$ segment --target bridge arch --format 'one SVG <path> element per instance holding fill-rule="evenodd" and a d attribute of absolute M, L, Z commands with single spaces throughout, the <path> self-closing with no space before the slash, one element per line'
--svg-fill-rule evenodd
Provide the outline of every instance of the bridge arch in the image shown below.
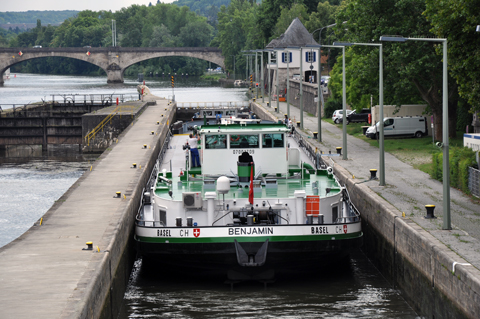
<path fill-rule="evenodd" d="M 219 48 L 200 47 L 192 48 L 133 48 L 110 47 L 106 48 L 0 48 L 0 85 L 3 85 L 3 73 L 10 67 L 21 62 L 37 58 L 46 57 L 62 57 L 78 59 L 95 65 L 103 69 L 107 73 L 107 83 L 123 83 L 123 75 L 126 68 L 136 63 L 154 58 L 174 56 L 191 57 L 205 60 L 216 64 L 224 68 L 224 58 Z"/>

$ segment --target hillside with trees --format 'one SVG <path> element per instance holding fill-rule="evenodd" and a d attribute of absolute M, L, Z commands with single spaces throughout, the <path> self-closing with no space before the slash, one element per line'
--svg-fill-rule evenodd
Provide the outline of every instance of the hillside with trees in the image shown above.
<path fill-rule="evenodd" d="M 73 17 L 80 11 L 68 10 L 62 11 L 34 11 L 16 12 L 12 11 L 4 12 L 0 12 L 0 24 L 11 24 L 30 23 L 36 24 L 37 20 L 41 20 L 44 25 L 53 24 L 59 24 L 71 17 Z"/>

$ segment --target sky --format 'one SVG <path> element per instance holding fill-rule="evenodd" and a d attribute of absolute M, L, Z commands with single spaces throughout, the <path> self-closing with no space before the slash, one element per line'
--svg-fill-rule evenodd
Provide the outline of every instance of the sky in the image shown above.
<path fill-rule="evenodd" d="M 107 10 L 117 11 L 124 7 L 128 7 L 134 4 L 141 5 L 148 5 L 151 1 L 154 6 L 158 0 L 0 0 L 0 12 L 13 11 L 23 11 L 36 10 L 40 11 L 51 10 L 75 10 L 77 11 L 90 10 L 94 11 Z M 170 3 L 175 0 L 159 0 L 163 3 Z"/>

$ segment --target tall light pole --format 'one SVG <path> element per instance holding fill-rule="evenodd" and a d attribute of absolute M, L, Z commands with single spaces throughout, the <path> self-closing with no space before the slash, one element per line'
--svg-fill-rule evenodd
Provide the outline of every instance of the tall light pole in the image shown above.
<path fill-rule="evenodd" d="M 304 126 L 303 119 L 303 50 L 301 46 L 300 48 L 300 93 L 299 91 L 300 97 L 300 127 L 303 131 Z"/>
<path fill-rule="evenodd" d="M 236 80 L 235 71 L 236 70 L 235 65 L 235 55 L 231 55 L 233 58 L 234 67 L 233 71 L 234 75 L 234 80 Z"/>
<path fill-rule="evenodd" d="M 268 97 L 269 99 L 268 106 L 271 107 L 271 83 L 272 85 L 271 76 L 271 54 L 272 50 L 270 49 L 269 49 L 265 51 L 269 52 L 268 53 L 267 63 L 268 75 Z"/>
<path fill-rule="evenodd" d="M 323 47 L 334 48 L 342 48 L 342 57 L 343 55 L 342 62 L 343 62 L 342 71 L 343 75 L 342 80 L 343 91 L 342 98 L 342 108 L 343 112 L 342 119 L 343 128 L 342 130 L 343 134 L 342 140 L 343 138 L 342 152 L 343 156 L 343 160 L 347 160 L 348 159 L 347 152 L 347 143 L 346 122 L 346 81 L 345 60 L 345 46 L 323 45 Z"/>
<path fill-rule="evenodd" d="M 442 103 L 443 105 L 442 110 L 443 114 L 442 123 L 443 132 L 442 136 L 443 140 L 443 230 L 451 230 L 450 201 L 450 182 L 449 159 L 449 150 L 448 111 L 448 72 L 447 68 L 448 64 L 447 55 L 447 38 L 418 38 L 381 36 L 380 41 L 400 42 L 413 41 L 440 42 L 443 46 L 443 96 Z"/>
<path fill-rule="evenodd" d="M 258 88 L 256 84 L 257 82 L 258 84 L 258 61 L 257 56 L 258 50 L 252 50 L 252 52 L 255 52 L 255 84 L 256 98 L 257 101 L 258 97 Z"/>
<path fill-rule="evenodd" d="M 287 116 L 289 120 L 290 118 L 290 113 L 289 100 L 290 102 L 289 95 L 290 88 L 289 83 L 289 78 L 290 74 L 289 71 L 290 55 L 292 54 L 287 48 L 284 52 L 286 58 L 287 64 L 287 96 L 286 100 L 287 104 Z"/>
<path fill-rule="evenodd" d="M 264 103 L 264 97 L 265 93 L 264 88 L 264 79 L 263 62 L 263 50 L 258 51 L 261 52 L 261 65 L 260 69 L 261 75 L 261 87 L 262 103 Z"/>
<path fill-rule="evenodd" d="M 318 117 L 317 115 L 318 123 L 318 132 L 317 139 L 318 137 L 318 142 L 322 142 L 321 123 L 321 110 L 323 99 L 323 93 L 321 87 L 321 52 L 322 48 L 321 41 L 321 34 L 324 29 L 329 28 L 330 28 L 336 25 L 336 23 L 329 25 L 326 26 L 315 30 L 311 33 L 312 37 L 313 37 L 314 32 L 319 31 L 318 62 L 318 68 L 317 83 L 318 89 L 317 96 L 317 109 Z M 341 23 L 344 24 L 348 21 L 345 21 Z"/>
<path fill-rule="evenodd" d="M 112 46 L 115 47 L 116 47 L 116 20 L 112 20 L 114 19 L 110 20 L 112 21 Z"/>
<path fill-rule="evenodd" d="M 385 169 L 384 146 L 384 125 L 383 121 L 384 117 L 384 111 L 383 82 L 383 48 L 382 44 L 372 43 L 346 43 L 334 42 L 333 45 L 336 46 L 350 46 L 354 45 L 367 46 L 374 46 L 379 48 L 379 108 L 380 106 L 379 115 L 380 120 L 379 123 L 379 186 L 385 186 Z"/>
<path fill-rule="evenodd" d="M 280 108 L 279 107 L 279 59 L 278 55 L 279 51 L 275 51 L 276 59 L 276 87 L 277 103 L 277 107 L 276 111 L 279 112 Z"/>

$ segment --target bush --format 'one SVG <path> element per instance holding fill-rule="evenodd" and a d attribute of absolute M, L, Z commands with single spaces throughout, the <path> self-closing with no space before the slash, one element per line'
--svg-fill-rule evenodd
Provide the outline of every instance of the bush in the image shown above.
<path fill-rule="evenodd" d="M 449 149 L 450 183 L 451 186 L 459 189 L 468 194 L 469 193 L 468 184 L 468 168 L 474 165 L 475 161 L 475 153 L 470 148 L 464 147 L 453 147 Z M 443 181 L 443 152 L 437 152 L 432 155 L 432 168 L 431 177 L 437 180 Z"/>
<path fill-rule="evenodd" d="M 331 118 L 335 110 L 342 109 L 343 106 L 342 101 L 343 100 L 339 99 L 330 98 L 325 102 L 324 111 L 324 118 Z"/>

